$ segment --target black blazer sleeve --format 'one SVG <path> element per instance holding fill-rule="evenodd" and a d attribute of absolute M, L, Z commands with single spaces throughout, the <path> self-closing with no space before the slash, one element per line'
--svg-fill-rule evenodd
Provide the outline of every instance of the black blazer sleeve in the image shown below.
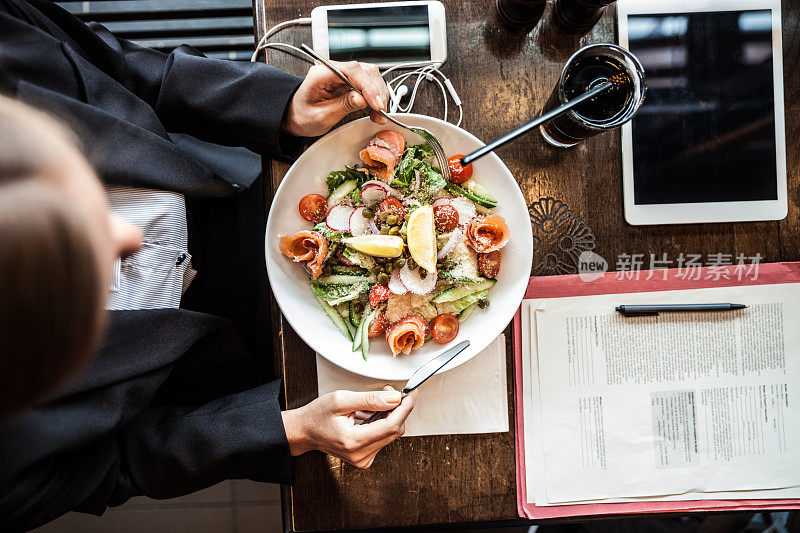
<path fill-rule="evenodd" d="M 279 381 L 275 381 L 197 402 L 172 380 L 180 371 L 193 378 L 200 369 L 206 368 L 212 385 L 223 378 L 210 355 L 223 350 L 235 362 L 244 348 L 226 321 L 205 314 L 171 310 L 121 311 L 111 313 L 112 335 L 108 335 L 99 355 L 87 371 L 65 390 L 62 397 L 0 426 L 0 531 L 22 531 L 34 528 L 73 510 L 102 515 L 107 506 L 120 504 L 133 496 L 144 495 L 154 498 L 168 498 L 190 493 L 227 479 L 245 478 L 265 482 L 291 483 L 291 460 L 279 403 Z M 176 389 L 177 395 L 160 396 L 166 389 Z M 208 396 L 204 390 L 198 390 L 198 397 Z"/>
<path fill-rule="evenodd" d="M 119 456 L 119 471 L 113 473 L 116 477 L 116 485 L 105 502 L 106 494 L 97 494 L 87 501 L 87 505 L 117 505 L 136 495 L 143 495 L 158 499 L 187 494 L 227 479 L 251 479 L 264 482 L 290 482 L 290 454 L 283 426 L 278 398 L 279 382 L 275 381 L 256 388 L 221 398 L 198 407 L 183 407 L 163 406 L 147 411 L 121 433 L 117 441 Z"/>
<path fill-rule="evenodd" d="M 187 45 L 180 46 L 167 55 L 115 37 L 103 26 L 93 23 L 88 25 L 106 49 L 105 58 L 109 63 L 105 71 L 152 106 L 168 131 L 186 133 L 210 142 L 230 146 L 242 146 L 261 154 L 279 157 L 295 154 L 301 140 L 281 132 L 280 127 L 286 108 L 303 79 L 263 64 L 207 58 L 202 53 Z"/>
<path fill-rule="evenodd" d="M 65 43 L 102 72 L 152 108 L 168 131 L 189 134 L 206 141 L 229 146 L 242 146 L 265 156 L 286 158 L 298 155 L 302 140 L 279 130 L 287 106 L 303 79 L 263 64 L 208 58 L 190 46 L 181 46 L 167 54 L 116 37 L 98 23 L 85 24 L 54 3 L 44 0 L 0 0 L 0 12 L 6 11 L 20 22 L 36 28 Z M 46 57 L 34 58 L 36 72 L 30 75 L 35 78 L 48 68 L 47 64 L 60 55 L 40 45 L 31 44 L 22 51 L 37 48 L 37 53 Z M 77 86 L 67 88 L 78 93 L 91 93 L 99 87 L 100 79 L 96 73 L 80 72 Z M 10 39 L 30 38 L 13 28 L 4 29 L 0 30 L 15 34 Z M 51 89 L 57 84 L 48 79 L 40 84 Z M 122 96 L 116 106 L 126 105 Z M 14 47 L 10 45 L 8 53 L 14 54 Z"/>
<path fill-rule="evenodd" d="M 161 407 L 146 411 L 123 431 L 106 437 L 88 446 L 42 460 L 27 471 L 0 495 L 0 530 L 5 532 L 26 531 L 46 523 L 71 510 L 101 515 L 108 506 L 119 505 L 134 496 L 143 495 L 158 499 L 180 496 L 205 488 L 227 479 L 250 479 L 263 482 L 290 482 L 290 456 L 282 424 L 277 395 L 280 383 L 272 382 L 256 388 L 222 398 L 198 407 Z"/>

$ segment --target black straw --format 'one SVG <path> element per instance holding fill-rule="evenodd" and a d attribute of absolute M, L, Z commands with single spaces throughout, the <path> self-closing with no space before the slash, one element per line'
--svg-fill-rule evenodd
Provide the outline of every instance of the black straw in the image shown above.
<path fill-rule="evenodd" d="M 615 86 L 619 84 L 617 80 L 613 79 L 609 79 L 601 83 L 596 87 L 577 97 L 546 113 L 472 153 L 465 156 L 461 159 L 461 164 L 465 166 L 533 129 L 561 115 L 584 102 L 599 95 Z"/>

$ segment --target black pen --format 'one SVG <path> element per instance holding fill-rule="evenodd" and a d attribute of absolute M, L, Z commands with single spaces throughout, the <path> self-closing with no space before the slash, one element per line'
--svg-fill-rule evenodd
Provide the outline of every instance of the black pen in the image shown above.
<path fill-rule="evenodd" d="M 742 304 L 722 303 L 704 303 L 702 304 L 666 304 L 644 305 L 621 305 L 616 307 L 616 311 L 625 316 L 656 316 L 663 312 L 713 312 L 739 310 L 747 308 L 747 306 Z"/>

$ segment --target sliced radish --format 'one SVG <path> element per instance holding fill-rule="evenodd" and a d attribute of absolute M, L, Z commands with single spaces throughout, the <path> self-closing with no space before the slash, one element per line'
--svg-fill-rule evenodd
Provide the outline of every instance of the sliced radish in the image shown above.
<path fill-rule="evenodd" d="M 349 231 L 350 223 L 350 217 L 354 211 L 353 207 L 341 205 L 336 205 L 330 209 L 326 218 L 326 225 L 331 229 L 335 231 Z"/>
<path fill-rule="evenodd" d="M 365 205 L 372 206 L 383 200 L 387 197 L 387 193 L 386 189 L 376 184 L 372 184 L 362 188 L 361 194 L 361 198 Z"/>
<path fill-rule="evenodd" d="M 354 209 L 354 210 L 350 216 L 349 223 L 349 231 L 351 235 L 356 236 L 366 235 L 370 233 L 369 219 L 368 219 L 363 216 L 364 207 L 359 207 Z"/>
<path fill-rule="evenodd" d="M 428 272 L 424 279 L 420 275 L 420 267 L 413 270 L 406 264 L 399 272 L 399 278 L 403 285 L 411 292 L 418 295 L 424 295 L 430 293 L 435 287 L 437 280 L 437 272 Z"/>
<path fill-rule="evenodd" d="M 373 234 L 377 234 L 381 233 L 373 217 L 372 219 L 368 219 L 368 223 L 370 231 Z"/>
<path fill-rule="evenodd" d="M 363 188 L 372 185 L 377 185 L 383 188 L 386 192 L 388 196 L 394 197 L 398 199 L 402 199 L 403 195 L 398 191 L 387 184 L 381 181 L 377 180 L 370 180 L 364 183 Z"/>
<path fill-rule="evenodd" d="M 448 197 L 442 197 L 435 199 L 432 204 L 432 207 L 436 207 L 439 205 L 445 205 L 449 204 L 452 199 Z"/>
<path fill-rule="evenodd" d="M 451 235 L 447 242 L 437 254 L 437 260 L 442 259 L 448 255 L 458 243 L 464 235 L 460 227 L 456 227 L 451 234 Z"/>
<path fill-rule="evenodd" d="M 421 186 L 421 173 L 419 170 L 415 170 L 414 173 L 414 180 L 412 189 L 411 193 L 412 195 L 417 194 Z"/>
<path fill-rule="evenodd" d="M 407 294 L 408 290 L 401 281 L 399 273 L 400 273 L 400 269 L 394 269 L 391 274 L 388 285 L 389 290 L 394 294 L 398 295 L 402 295 Z"/>
<path fill-rule="evenodd" d="M 476 217 L 477 213 L 475 206 L 471 201 L 463 197 L 458 197 L 453 199 L 448 203 L 456 210 L 459 216 L 459 226 L 466 226 Z"/>

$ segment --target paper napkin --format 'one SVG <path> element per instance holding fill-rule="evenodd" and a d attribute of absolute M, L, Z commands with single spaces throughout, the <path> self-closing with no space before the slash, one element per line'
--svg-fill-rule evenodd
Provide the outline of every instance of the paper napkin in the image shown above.
<path fill-rule="evenodd" d="M 407 419 L 405 436 L 507 432 L 509 428 L 506 368 L 505 336 L 501 334 L 485 349 L 470 360 L 458 367 L 443 374 L 433 376 L 419 388 L 414 409 Z M 358 391 L 378 390 L 388 383 L 400 391 L 406 381 L 394 382 L 381 381 L 357 375 L 340 368 L 317 354 L 318 391 L 320 395 L 339 389 Z"/>

